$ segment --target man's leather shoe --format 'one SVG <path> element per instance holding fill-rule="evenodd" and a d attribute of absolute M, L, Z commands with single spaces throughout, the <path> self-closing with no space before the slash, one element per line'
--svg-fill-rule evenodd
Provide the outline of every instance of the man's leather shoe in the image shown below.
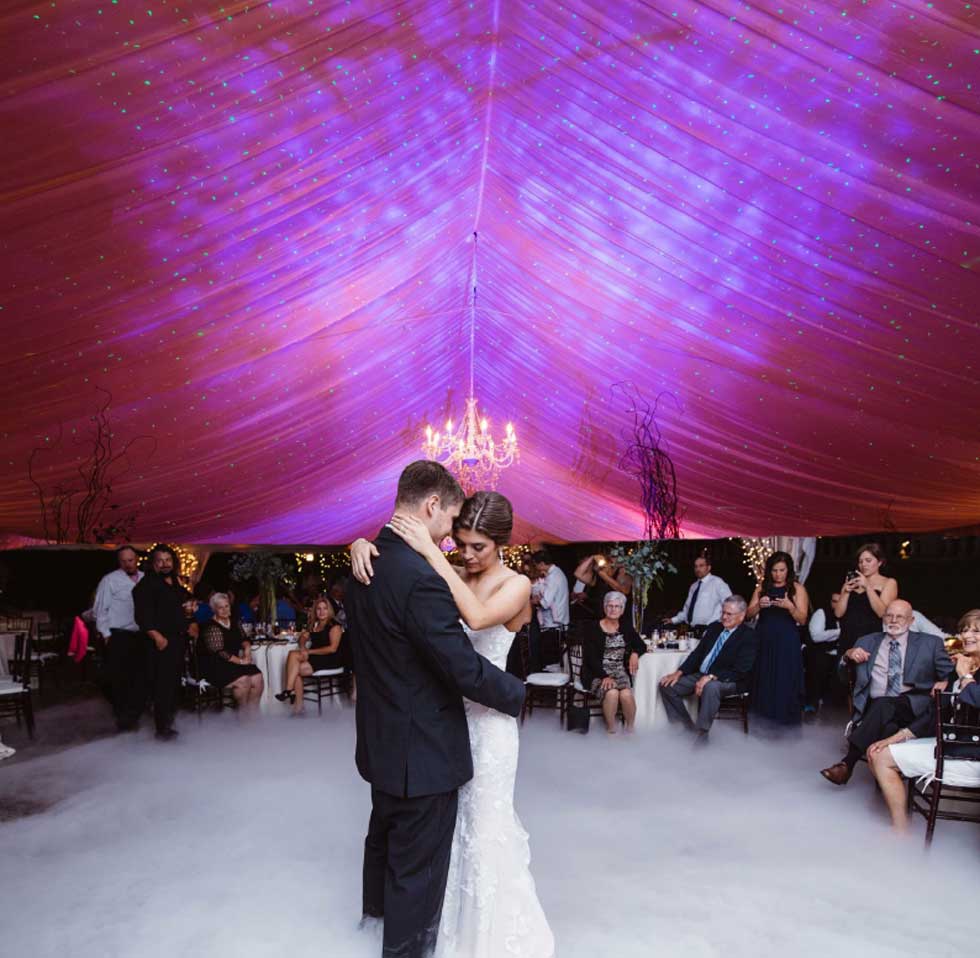
<path fill-rule="evenodd" d="M 842 786 L 848 782 L 852 774 L 852 769 L 844 762 L 840 762 L 821 771 L 821 774 L 829 781 L 835 785 Z"/>

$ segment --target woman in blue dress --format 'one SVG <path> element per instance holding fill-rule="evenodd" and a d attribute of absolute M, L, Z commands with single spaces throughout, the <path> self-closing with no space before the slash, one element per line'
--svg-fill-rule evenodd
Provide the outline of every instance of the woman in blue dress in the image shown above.
<path fill-rule="evenodd" d="M 796 581 L 793 558 L 785 552 L 775 552 L 766 561 L 763 583 L 755 589 L 746 617 L 759 616 L 756 628 L 759 639 L 759 653 L 755 669 L 751 709 L 761 717 L 782 725 L 796 725 L 800 723 L 804 686 L 801 627 L 807 622 L 809 606 L 808 594 L 802 583 Z"/>

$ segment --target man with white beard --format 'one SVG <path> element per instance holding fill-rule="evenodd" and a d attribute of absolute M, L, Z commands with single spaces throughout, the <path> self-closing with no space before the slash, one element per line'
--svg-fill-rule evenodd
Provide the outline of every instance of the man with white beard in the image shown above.
<path fill-rule="evenodd" d="M 849 781 L 855 766 L 870 746 L 909 725 L 929 708 L 931 694 L 934 688 L 944 684 L 954 667 L 941 637 L 910 631 L 914 612 L 907 601 L 896 599 L 887 606 L 883 620 L 885 631 L 864 636 L 841 657 L 840 669 L 844 675 L 852 665 L 855 669 L 855 680 L 852 698 L 854 711 L 846 754 L 838 763 L 822 770 L 821 774 L 834 785 L 843 786 Z"/>

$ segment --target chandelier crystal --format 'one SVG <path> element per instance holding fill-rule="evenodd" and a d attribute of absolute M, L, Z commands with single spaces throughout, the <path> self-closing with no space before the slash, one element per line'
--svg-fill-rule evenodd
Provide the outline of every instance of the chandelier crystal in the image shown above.
<path fill-rule="evenodd" d="M 487 419 L 479 417 L 476 397 L 471 395 L 466 401 L 466 409 L 460 426 L 456 429 L 452 420 L 447 421 L 444 432 L 433 431 L 432 426 L 426 426 L 423 450 L 426 458 L 440 462 L 455 475 L 468 495 L 479 489 L 494 489 L 501 470 L 513 464 L 519 455 L 516 433 L 512 424 L 508 422 L 503 440 L 498 445 L 493 439 Z"/>
<path fill-rule="evenodd" d="M 499 444 L 494 441 L 487 418 L 479 415 L 474 388 L 475 322 L 477 289 L 476 282 L 476 261 L 477 233 L 474 231 L 471 270 L 471 297 L 469 313 L 469 391 L 463 416 L 458 428 L 454 428 L 454 420 L 447 421 L 444 432 L 434 430 L 431 425 L 427 425 L 422 449 L 426 458 L 442 463 L 458 480 L 468 496 L 479 489 L 494 489 L 501 471 L 519 459 L 518 443 L 513 425 L 508 422 L 504 437 Z"/>

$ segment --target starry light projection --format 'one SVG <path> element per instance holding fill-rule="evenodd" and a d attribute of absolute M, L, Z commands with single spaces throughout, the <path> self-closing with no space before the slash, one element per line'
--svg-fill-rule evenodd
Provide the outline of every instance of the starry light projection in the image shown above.
<path fill-rule="evenodd" d="M 25 474 L 28 454 L 64 427 L 68 440 L 47 456 L 49 481 L 68 474 L 98 385 L 111 390 L 118 434 L 155 436 L 157 454 L 131 463 L 115 494 L 139 510 L 137 537 L 203 542 L 342 543 L 374 530 L 388 513 L 398 470 L 416 456 L 421 425 L 465 399 L 468 237 L 478 228 L 482 253 L 475 365 L 482 402 L 518 427 L 523 460 L 500 481 L 521 518 L 519 534 L 572 539 L 636 538 L 644 528 L 636 488 L 617 468 L 627 416 L 609 387 L 631 380 L 650 398 L 669 392 L 660 423 L 676 463 L 688 535 L 828 534 L 879 528 L 946 528 L 980 522 L 979 258 L 980 24 L 970 2 L 737 3 L 457 2 L 56 2 L 7 4 L 1 14 L 3 321 L 1 532 L 38 533 L 37 505 Z"/>

